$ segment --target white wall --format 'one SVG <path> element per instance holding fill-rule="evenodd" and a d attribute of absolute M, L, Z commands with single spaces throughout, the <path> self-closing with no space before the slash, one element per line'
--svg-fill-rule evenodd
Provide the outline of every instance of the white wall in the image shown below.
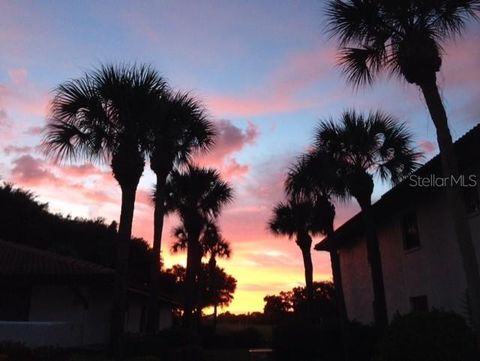
<path fill-rule="evenodd" d="M 416 210 L 421 246 L 414 250 L 406 251 L 403 248 L 402 217 L 410 208 L 405 208 L 394 210 L 388 220 L 379 225 L 378 230 L 388 312 L 390 320 L 396 312 L 405 313 L 410 312 L 410 297 L 427 295 L 429 307 L 452 310 L 462 315 L 464 311 L 466 283 L 459 250 L 455 238 L 445 197 L 436 192 L 425 195 L 418 203 L 411 202 L 410 206 Z M 373 311 L 372 302 L 373 296 L 370 273 L 366 252 L 366 245 L 364 239 L 360 239 L 350 247 L 340 250 L 341 270 L 348 316 L 366 324 L 373 321 Z M 476 246 L 477 257 L 480 261 L 480 214 L 469 216 L 473 240 Z"/>
<path fill-rule="evenodd" d="M 32 292 L 30 315 L 30 321 L 58 321 L 71 322 L 81 328 L 81 337 L 78 343 L 79 345 L 100 344 L 107 342 L 109 334 L 109 322 L 111 315 L 111 303 L 112 295 L 109 287 L 78 287 L 76 288 L 81 295 L 81 298 L 74 289 L 69 286 L 63 285 L 54 286 L 45 285 L 33 287 Z M 88 304 L 87 309 L 83 303 L 82 296 Z"/>

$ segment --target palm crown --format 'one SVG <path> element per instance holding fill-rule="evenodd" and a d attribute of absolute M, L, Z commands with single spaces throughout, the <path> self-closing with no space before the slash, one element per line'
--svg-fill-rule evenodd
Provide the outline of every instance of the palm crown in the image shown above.
<path fill-rule="evenodd" d="M 218 216 L 223 206 L 227 204 L 233 200 L 233 191 L 229 184 L 221 179 L 218 171 L 208 168 L 200 168 L 189 164 L 184 171 L 174 170 L 169 179 L 166 186 L 166 198 L 165 205 L 168 213 L 177 212 L 184 225 L 188 224 L 198 228 L 199 230 L 212 219 Z"/>
<path fill-rule="evenodd" d="M 60 160 L 69 159 L 75 160 L 84 158 L 90 160 L 109 161 L 127 148 L 143 154 L 147 148 L 147 133 L 148 123 L 154 105 L 166 90 L 166 83 L 156 71 L 147 66 L 121 66 L 107 65 L 83 77 L 65 82 L 56 89 L 54 99 L 52 103 L 50 120 L 47 126 L 44 142 L 46 151 Z"/>
<path fill-rule="evenodd" d="M 339 124 L 329 121 L 320 123 L 316 137 L 316 148 L 323 152 L 330 153 L 337 165 L 337 175 L 346 182 L 349 178 L 365 174 L 379 176 L 382 180 L 397 183 L 418 167 L 420 154 L 414 150 L 411 135 L 404 124 L 400 123 L 394 118 L 382 112 L 376 112 L 364 115 L 351 110 L 343 113 Z"/>
<path fill-rule="evenodd" d="M 462 31 L 468 19 L 477 17 L 476 11 L 480 10 L 480 1 L 476 0 L 453 1 L 449 0 L 343 0 L 330 0 L 327 7 L 328 29 L 332 35 L 339 38 L 342 50 L 340 57 L 340 63 L 348 79 L 356 85 L 372 82 L 376 75 L 384 69 L 391 74 L 404 76 L 408 82 L 419 85 L 434 78 L 441 66 L 441 41 L 458 34 Z"/>
<path fill-rule="evenodd" d="M 197 151 L 210 149 L 214 142 L 215 131 L 212 123 L 208 118 L 204 106 L 194 97 L 187 92 L 170 92 L 161 99 L 158 105 L 158 117 L 152 122 L 151 145 L 151 168 L 156 171 L 164 167 L 168 167 L 169 172 L 174 163 L 180 164 L 191 161 L 192 153 Z"/>
<path fill-rule="evenodd" d="M 300 236 L 321 234 L 325 233 L 324 220 L 322 212 L 317 205 L 310 200 L 297 200 L 291 199 L 286 202 L 281 202 L 277 204 L 273 210 L 273 216 L 269 222 L 268 225 L 272 233 L 279 235 L 285 235 L 290 238 L 297 237 L 297 243 L 301 242 L 304 238 Z"/>

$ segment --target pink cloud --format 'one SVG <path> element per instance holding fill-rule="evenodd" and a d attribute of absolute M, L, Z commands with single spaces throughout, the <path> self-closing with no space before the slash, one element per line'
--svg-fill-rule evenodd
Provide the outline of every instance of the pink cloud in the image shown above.
<path fill-rule="evenodd" d="M 436 151 L 437 147 L 435 144 L 430 141 L 426 140 L 423 140 L 418 143 L 418 144 L 420 148 L 423 152 L 427 154 L 432 153 Z"/>
<path fill-rule="evenodd" d="M 25 85 L 27 81 L 27 70 L 22 68 L 15 68 L 17 69 L 12 69 L 8 70 L 8 73 L 10 78 L 13 82 L 13 84 L 18 85 Z"/>
<path fill-rule="evenodd" d="M 11 69 L 8 71 L 9 75 L 9 82 L 5 84 L 0 84 L 0 98 L 1 102 L 0 106 L 10 112 L 14 111 L 28 115 L 41 116 L 45 116 L 47 112 L 49 100 L 49 96 L 47 91 L 39 88 L 28 79 L 28 73 L 26 69 Z"/>
<path fill-rule="evenodd" d="M 43 161 L 32 157 L 31 155 L 23 155 L 13 161 L 13 167 L 11 171 L 12 176 L 14 181 L 21 184 L 31 186 L 40 184 L 48 182 L 49 183 L 56 183 L 60 180 L 55 175 L 44 167 Z"/>
<path fill-rule="evenodd" d="M 32 147 L 28 146 L 23 146 L 9 145 L 5 147 L 4 147 L 3 151 L 8 155 L 17 153 L 18 154 L 25 153 L 29 153 L 32 149 Z"/>
<path fill-rule="evenodd" d="M 240 177 L 247 174 L 249 169 L 248 165 L 240 164 L 233 156 L 242 150 L 246 146 L 255 143 L 259 135 L 258 127 L 249 121 L 245 130 L 235 126 L 230 120 L 221 120 L 216 123 L 217 132 L 218 132 L 214 147 L 210 152 L 197 155 L 194 162 L 204 166 L 210 166 L 218 168 L 222 175 L 228 180 L 230 180 L 236 177 Z"/>
<path fill-rule="evenodd" d="M 331 70 L 335 62 L 335 51 L 333 48 L 323 49 L 320 48 L 293 55 L 287 59 L 285 63 L 273 73 L 269 81 L 261 87 L 252 90 L 249 95 L 213 95 L 209 97 L 208 104 L 214 113 L 226 116 L 257 116 L 262 114 L 287 112 L 314 105 L 314 100 L 310 99 L 301 99 L 302 92 L 313 86 L 326 75 L 329 70 Z"/>

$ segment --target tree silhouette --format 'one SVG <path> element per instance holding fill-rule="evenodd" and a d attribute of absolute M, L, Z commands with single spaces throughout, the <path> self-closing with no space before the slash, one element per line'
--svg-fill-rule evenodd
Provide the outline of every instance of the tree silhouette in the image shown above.
<path fill-rule="evenodd" d="M 404 79 L 409 83 L 416 85 L 421 89 L 431 117 L 436 129 L 443 173 L 445 177 L 457 177 L 459 172 L 446 112 L 437 86 L 436 73 L 440 71 L 442 63 L 442 43 L 461 34 L 469 20 L 477 20 L 480 7 L 480 0 L 444 0 L 428 1 L 406 0 L 402 1 L 380 0 L 329 0 L 326 13 L 329 23 L 329 32 L 338 38 L 340 45 L 340 63 L 349 81 L 356 86 L 373 82 L 378 74 L 383 71 Z M 455 183 L 446 188 L 447 199 L 465 271 L 470 300 L 473 306 L 473 316 L 477 331 L 477 335 L 480 341 L 480 280 L 479 265 L 471 235 L 460 185 Z"/>
<path fill-rule="evenodd" d="M 150 167 L 156 176 L 155 195 L 153 249 L 151 267 L 150 292 L 147 325 L 147 332 L 155 334 L 158 330 L 159 312 L 157 303 L 159 288 L 158 277 L 160 270 L 160 261 L 161 243 L 165 210 L 165 187 L 168 176 L 174 167 L 188 162 L 195 151 L 208 150 L 213 143 L 214 132 L 213 125 L 207 118 L 205 110 L 201 103 L 192 96 L 184 92 L 168 92 L 160 99 L 156 108 L 156 117 L 151 121 Z"/>
<path fill-rule="evenodd" d="M 390 116 L 380 112 L 371 113 L 365 116 L 354 111 L 346 111 L 342 115 L 338 125 L 332 121 L 321 122 L 317 131 L 315 148 L 321 153 L 329 154 L 335 162 L 335 169 L 340 180 L 344 182 L 345 190 L 349 196 L 355 198 L 361 208 L 365 226 L 368 258 L 370 265 L 374 296 L 374 314 L 376 326 L 382 328 L 388 324 L 388 317 L 385 296 L 381 259 L 375 222 L 371 208 L 371 198 L 374 187 L 373 176 L 377 176 L 384 181 L 396 184 L 418 167 L 418 161 L 420 154 L 414 151 L 410 134 L 405 126 Z"/>
<path fill-rule="evenodd" d="M 324 218 L 318 203 L 314 203 L 308 199 L 296 200 L 298 199 L 290 199 L 286 202 L 281 202 L 274 207 L 273 211 L 273 215 L 268 224 L 270 231 L 277 235 L 285 235 L 291 238 L 295 238 L 296 245 L 301 249 L 304 266 L 306 288 L 309 302 L 311 303 L 313 299 L 313 265 L 311 255 L 312 236 L 324 232 L 323 224 Z"/>
<path fill-rule="evenodd" d="M 335 199 L 343 201 L 346 195 L 344 182 L 338 176 L 334 159 L 328 154 L 318 150 L 301 155 L 290 169 L 285 184 L 286 193 L 297 199 L 308 199 L 317 205 L 319 216 L 321 219 L 321 227 L 322 233 L 328 237 L 329 243 L 327 250 L 329 251 L 334 286 L 335 302 L 339 316 L 340 328 L 342 332 L 342 341 L 344 348 L 345 359 L 349 360 L 348 349 L 349 339 L 347 329 L 347 324 L 348 320 L 343 290 L 340 260 L 338 252 L 334 245 L 334 221 L 336 212 L 333 200 Z"/>
<path fill-rule="evenodd" d="M 105 65 L 94 71 L 86 74 L 82 77 L 65 82 L 57 87 L 54 97 L 43 143 L 44 148 L 48 156 L 52 156 L 59 161 L 95 161 L 103 163 L 110 163 L 113 175 L 121 189 L 122 195 L 116 259 L 116 281 L 114 315 L 112 321 L 112 342 L 113 350 L 117 355 L 121 355 L 124 326 L 124 315 L 126 307 L 126 295 L 128 275 L 128 245 L 131 235 L 135 199 L 137 186 L 144 169 L 147 146 L 148 123 L 152 115 L 153 107 L 166 90 L 166 83 L 158 73 L 148 66 Z"/>
<path fill-rule="evenodd" d="M 201 260 L 203 256 L 203 251 L 200 238 L 207 225 L 217 218 L 224 206 L 233 200 L 233 190 L 227 182 L 223 181 L 216 170 L 188 165 L 184 171 L 174 170 L 167 181 L 165 194 L 166 198 L 165 204 L 167 213 L 176 213 L 179 217 L 183 227 L 187 248 L 186 291 L 184 310 L 184 323 L 186 327 L 196 327 L 192 322 L 192 312 L 199 296 L 198 285 L 199 274 L 201 267 Z"/>

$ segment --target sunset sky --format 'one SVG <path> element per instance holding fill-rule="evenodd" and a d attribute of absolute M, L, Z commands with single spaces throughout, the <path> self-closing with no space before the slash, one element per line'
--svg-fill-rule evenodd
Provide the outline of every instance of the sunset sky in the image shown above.
<path fill-rule="evenodd" d="M 191 91 L 206 104 L 220 134 L 215 149 L 202 159 L 202 163 L 219 168 L 235 189 L 235 202 L 225 209 L 220 220 L 224 236 L 232 244 L 233 258 L 220 264 L 238 280 L 238 288 L 230 312 L 242 312 L 262 310 L 264 296 L 304 284 L 301 253 L 293 241 L 268 234 L 266 224 L 274 204 L 283 198 L 282 184 L 289 164 L 309 147 L 315 126 L 320 119 L 337 118 L 343 109 L 354 107 L 361 111 L 382 109 L 405 121 L 413 131 L 417 145 L 429 158 L 437 152 L 434 129 L 419 91 L 415 87 L 394 79 L 383 79 L 371 87 L 352 91 L 335 65 L 336 42 L 328 39 L 322 14 L 324 2 L 319 0 L 265 1 L 137 1 L 0 1 L 0 179 L 34 191 L 39 200 L 48 202 L 52 211 L 90 218 L 103 217 L 109 222 L 118 218 L 120 193 L 107 165 L 75 164 L 58 165 L 46 160 L 39 147 L 52 89 L 60 83 L 107 62 L 149 63 L 161 72 L 174 88 Z M 439 81 L 449 115 L 452 134 L 456 139 L 480 121 L 480 25 L 472 23 L 462 39 L 446 43 L 444 62 Z M 149 195 L 154 178 L 147 166 L 138 191 L 133 234 L 151 241 L 153 230 L 153 211 Z M 163 247 L 166 266 L 185 262 L 185 255 L 170 255 L 171 229 L 176 221 L 170 218 L 165 227 Z M 314 251 L 315 280 L 330 279 L 329 256 Z M 338 206 L 336 224 L 341 224 L 358 210 L 353 203 Z M 376 198 L 386 190 L 385 185 L 377 184 Z"/>

